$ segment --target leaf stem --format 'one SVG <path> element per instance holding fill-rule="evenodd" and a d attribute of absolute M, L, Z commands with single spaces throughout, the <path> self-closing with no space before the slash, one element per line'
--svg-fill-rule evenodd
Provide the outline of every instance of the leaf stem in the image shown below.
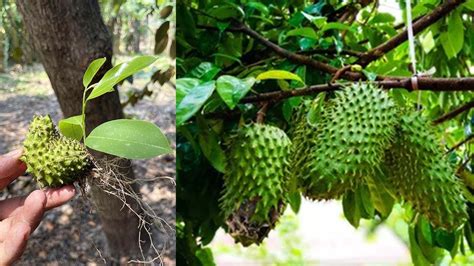
<path fill-rule="evenodd" d="M 86 99 L 86 95 L 87 91 L 93 86 L 86 88 L 85 87 L 83 94 L 82 106 L 81 121 L 81 126 L 83 134 L 83 142 L 85 146 L 86 131 L 85 124 L 85 113 L 87 100 Z"/>

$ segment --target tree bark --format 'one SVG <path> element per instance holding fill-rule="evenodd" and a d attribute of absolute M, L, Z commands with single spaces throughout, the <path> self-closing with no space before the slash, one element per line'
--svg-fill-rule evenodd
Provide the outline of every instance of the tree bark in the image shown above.
<path fill-rule="evenodd" d="M 96 80 L 111 68 L 112 46 L 112 38 L 101 17 L 99 4 L 97 0 L 17 0 L 17 4 L 25 23 L 26 29 L 31 38 L 32 43 L 48 75 L 64 116 L 67 117 L 80 114 L 83 90 L 82 79 L 83 74 L 91 61 L 100 57 L 107 57 L 107 62 L 99 73 Z M 113 259 L 137 258 L 139 254 L 138 229 L 138 218 L 116 198 L 105 193 L 97 187 L 91 187 L 91 196 L 100 217 L 109 246 L 109 253 Z M 123 114 L 120 102 L 118 91 L 112 92 L 90 102 L 86 112 L 86 126 L 89 132 L 94 128 L 105 121 L 122 118 Z M 133 173 L 130 162 L 126 161 L 127 166 L 116 170 L 133 178 Z M 97 156 L 106 156 L 102 154 L 93 154 Z"/>
<path fill-rule="evenodd" d="M 132 36 L 133 36 L 132 41 L 132 48 L 134 53 L 139 53 L 140 51 L 140 41 L 141 37 L 140 30 L 140 21 L 137 19 L 133 19 L 132 22 L 133 31 Z"/>

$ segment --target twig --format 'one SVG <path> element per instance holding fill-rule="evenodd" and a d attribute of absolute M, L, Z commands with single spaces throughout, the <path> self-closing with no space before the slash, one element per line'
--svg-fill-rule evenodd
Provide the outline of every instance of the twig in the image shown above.
<path fill-rule="evenodd" d="M 459 107 L 441 116 L 433 121 L 433 124 L 437 125 L 455 117 L 460 114 L 473 108 L 474 108 L 474 99 L 466 104 Z"/>
<path fill-rule="evenodd" d="M 269 107 L 270 103 L 268 102 L 267 102 L 263 104 L 261 108 L 257 113 L 256 123 L 261 124 L 263 124 L 266 116 L 266 113 Z"/>
<path fill-rule="evenodd" d="M 435 8 L 432 12 L 425 15 L 414 23 L 413 24 L 413 30 L 414 36 L 439 20 L 457 7 L 466 0 L 448 0 L 439 6 Z M 408 37 L 407 30 L 405 30 L 392 37 L 392 38 L 369 51 L 355 63 L 360 65 L 365 66 L 381 57 L 388 52 L 397 47 L 401 44 L 406 41 Z"/>
<path fill-rule="evenodd" d="M 474 139 L 474 134 L 472 134 L 465 139 L 456 144 L 445 153 L 447 154 L 455 150 L 461 146 L 469 142 L 473 139 Z"/>
<path fill-rule="evenodd" d="M 238 30 L 253 38 L 272 50 L 278 55 L 282 57 L 286 58 L 293 62 L 309 66 L 315 69 L 320 70 L 327 73 L 333 74 L 337 72 L 338 68 L 332 66 L 315 60 L 307 56 L 295 53 L 285 49 L 278 45 L 268 40 L 264 37 L 246 25 L 240 22 L 236 22 L 232 30 Z M 365 76 L 358 72 L 347 71 L 343 76 L 351 80 L 356 80 L 365 79 Z"/>
<path fill-rule="evenodd" d="M 238 21 L 233 21 L 233 26 L 226 28 L 226 31 L 239 31 L 253 38 L 272 50 L 278 55 L 296 63 L 306 65 L 318 70 L 331 74 L 334 74 L 339 70 L 332 66 L 313 59 L 307 56 L 289 51 L 270 41 L 243 23 Z M 434 9 L 431 13 L 425 15 L 417 20 L 413 25 L 414 35 L 425 29 L 440 19 L 461 4 L 465 0 L 448 0 L 448 1 Z M 398 46 L 408 39 L 406 30 L 405 30 L 384 43 L 365 53 L 357 60 L 356 64 L 364 66 L 377 59 Z M 366 80 L 365 76 L 359 72 L 347 71 L 341 76 L 349 80 Z M 195 10 L 200 14 L 214 19 L 220 21 L 219 19 L 199 10 Z M 379 76 L 375 79 L 382 80 L 386 78 Z M 208 26 L 200 26 L 204 28 L 208 28 Z"/>
<path fill-rule="evenodd" d="M 321 92 L 336 90 L 351 83 L 334 83 L 332 84 L 326 84 L 314 85 L 304 88 L 296 89 L 288 91 L 279 91 L 264 93 L 243 98 L 240 102 L 243 103 L 262 102 L 269 101 L 276 101 L 293 97 L 317 94 Z M 467 78 L 428 78 L 420 77 L 418 80 L 418 90 L 439 91 L 474 91 L 474 78 L 469 77 Z M 404 88 L 410 91 L 413 91 L 411 80 L 410 78 L 404 78 L 400 79 L 396 79 L 377 81 L 373 81 L 373 83 L 386 89 L 399 88 Z"/>
<path fill-rule="evenodd" d="M 364 52 L 362 52 L 351 50 L 342 50 L 338 52 L 335 48 L 324 49 L 320 49 L 316 48 L 318 49 L 313 49 L 305 51 L 300 51 L 296 53 L 304 55 L 321 54 L 340 54 L 352 56 L 356 57 L 360 57 L 364 55 Z"/>
<path fill-rule="evenodd" d="M 346 72 L 351 69 L 352 66 L 350 65 L 346 65 L 348 66 L 345 66 L 339 69 L 335 74 L 330 81 L 330 83 L 333 83 L 338 79 Z"/>

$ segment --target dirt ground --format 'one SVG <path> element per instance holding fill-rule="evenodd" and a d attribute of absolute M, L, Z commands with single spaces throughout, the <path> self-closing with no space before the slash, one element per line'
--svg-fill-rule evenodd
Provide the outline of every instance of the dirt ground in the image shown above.
<path fill-rule="evenodd" d="M 100 254 L 106 253 L 106 241 L 101 229 L 101 224 L 94 209 L 77 194 L 73 200 L 59 208 L 49 211 L 38 228 L 31 237 L 28 243 L 26 251 L 17 265 L 103 265 L 104 261 Z M 18 66 L 13 68 L 9 73 L 0 73 L 0 155 L 14 149 L 20 147 L 28 128 L 28 124 L 34 114 L 50 114 L 55 122 L 63 117 L 46 75 L 39 65 L 23 69 Z M 153 182 L 148 182 L 140 185 L 143 198 L 168 225 L 158 226 L 154 231 L 154 241 L 161 253 L 161 260 L 164 265 L 175 265 L 175 235 L 174 231 L 175 223 L 175 153 L 148 160 L 134 161 L 134 170 L 138 178 L 158 178 Z M 126 107 L 125 115 L 154 122 L 162 129 L 175 149 L 175 89 L 154 87 L 155 92 L 152 96 L 141 101 L 134 107 Z M 0 200 L 9 197 L 24 195 L 35 189 L 37 185 L 26 175 L 10 185 L 8 189 L 0 192 Z M 123 96 L 125 91 L 141 88 L 139 80 L 135 80 L 134 85 L 126 84 L 120 88 Z M 160 264 L 158 259 L 155 264 Z"/>

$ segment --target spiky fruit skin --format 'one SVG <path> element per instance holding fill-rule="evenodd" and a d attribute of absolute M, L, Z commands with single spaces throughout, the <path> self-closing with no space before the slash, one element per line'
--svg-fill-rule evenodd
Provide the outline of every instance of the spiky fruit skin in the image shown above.
<path fill-rule="evenodd" d="M 355 189 L 366 177 L 370 177 L 376 174 L 383 159 L 384 150 L 393 138 L 397 117 L 395 105 L 386 92 L 372 84 L 361 84 L 355 83 L 341 91 L 336 92 L 336 97 L 330 100 L 321 115 L 321 119 L 317 125 L 318 131 L 316 145 L 312 151 L 313 161 L 310 175 L 311 179 L 307 185 L 308 189 L 306 194 L 313 199 L 331 199 L 339 197 L 349 190 Z"/>
<path fill-rule="evenodd" d="M 304 196 L 313 200 L 325 200 L 337 198 L 345 191 L 343 184 L 339 183 L 339 179 L 332 178 L 312 177 L 311 169 L 317 159 L 315 149 L 317 147 L 318 129 L 319 128 L 309 122 L 308 114 L 311 112 L 317 116 L 321 116 L 322 109 L 315 103 L 302 102 L 295 110 L 290 122 L 292 126 L 289 132 L 292 143 L 289 168 L 288 169 L 290 180 L 297 183 Z"/>
<path fill-rule="evenodd" d="M 433 226 L 451 231 L 462 225 L 467 218 L 466 205 L 462 193 L 462 185 L 455 175 L 455 170 L 445 157 L 443 150 L 435 136 L 437 135 L 431 124 L 418 113 L 402 115 L 395 140 L 390 149 L 386 151 L 385 160 L 387 179 L 393 191 L 411 205 L 413 209 L 425 216 Z"/>
<path fill-rule="evenodd" d="M 267 125 L 253 124 L 240 129 L 231 141 L 227 156 L 228 161 L 224 178 L 224 190 L 221 200 L 221 207 L 227 220 L 229 232 L 236 240 L 246 244 L 253 241 L 258 244 L 268 234 L 267 230 L 263 230 L 266 234 L 258 233 L 259 237 L 255 237 L 255 231 L 260 231 L 256 228 L 273 228 L 276 222 L 275 212 L 279 214 L 284 209 L 280 205 L 287 202 L 287 180 L 285 170 L 288 166 L 288 158 L 291 142 L 284 131 L 276 127 Z M 242 223 L 254 229 L 242 230 Z"/>
<path fill-rule="evenodd" d="M 25 162 L 28 168 L 27 171 L 32 174 L 35 179 L 41 187 L 57 187 L 65 184 L 69 184 L 78 178 L 86 174 L 91 168 L 92 162 L 84 146 L 78 141 L 61 136 L 54 126 L 54 124 L 49 116 L 35 116 L 30 124 L 28 133 L 23 144 L 24 148 L 23 155 L 20 159 Z"/>
<path fill-rule="evenodd" d="M 311 105 L 306 102 L 302 102 L 295 110 L 291 119 L 290 122 L 291 127 L 288 134 L 291 139 L 292 145 L 290 153 L 290 161 L 288 169 L 288 175 L 291 181 L 304 188 L 304 181 L 309 179 L 309 167 L 312 161 L 311 150 L 316 144 L 316 128 L 308 122 L 308 112 L 310 111 Z"/>

